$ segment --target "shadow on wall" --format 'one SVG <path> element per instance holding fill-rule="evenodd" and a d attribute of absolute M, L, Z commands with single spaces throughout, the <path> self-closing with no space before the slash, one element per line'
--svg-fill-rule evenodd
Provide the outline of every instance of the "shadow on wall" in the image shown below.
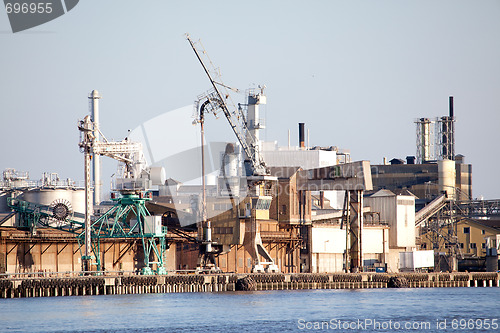
<path fill-rule="evenodd" d="M 28 270 L 29 271 L 34 266 L 34 262 L 33 257 L 30 250 L 29 246 L 28 248 L 29 244 L 19 244 L 17 250 L 17 261 L 19 269 L 24 271 Z M 28 247 L 27 251 L 24 247 Z"/>

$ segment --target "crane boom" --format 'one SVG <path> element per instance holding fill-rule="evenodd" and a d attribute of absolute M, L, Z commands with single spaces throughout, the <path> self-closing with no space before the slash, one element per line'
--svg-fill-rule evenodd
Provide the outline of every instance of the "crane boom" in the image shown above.
<path fill-rule="evenodd" d="M 268 175 L 269 172 L 260 154 L 255 153 L 258 149 L 255 138 L 251 135 L 247 135 L 247 139 L 237 125 L 240 117 L 244 119 L 243 114 L 238 114 L 237 109 L 230 113 L 230 111 L 225 100 L 229 97 L 229 93 L 223 94 L 218 86 L 220 86 L 226 89 L 229 87 L 220 82 L 216 82 L 202 59 L 198 50 L 189 35 L 185 35 L 193 50 L 209 79 L 214 90 L 210 91 L 206 94 L 199 97 L 199 101 L 202 99 L 208 101 L 211 106 L 212 110 L 221 109 L 229 123 L 241 146 L 247 158 L 244 164 L 249 165 L 252 175 L 259 176 Z M 248 133 L 248 129 L 244 120 L 242 123 L 243 130 Z M 208 105 L 204 103 L 205 109 Z"/>

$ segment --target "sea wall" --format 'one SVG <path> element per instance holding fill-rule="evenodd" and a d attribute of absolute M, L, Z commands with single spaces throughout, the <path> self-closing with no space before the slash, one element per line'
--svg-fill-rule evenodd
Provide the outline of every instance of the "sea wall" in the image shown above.
<path fill-rule="evenodd" d="M 126 276 L 115 275 L 107 276 L 45 277 L 13 277 L 5 276 L 0 279 L 0 298 L 39 297 L 66 296 L 105 295 L 155 293 L 198 292 L 219 292 L 243 290 L 251 291 L 272 290 L 329 289 L 395 288 L 469 287 L 498 287 L 500 278 L 499 273 L 412 273 L 390 274 L 371 273 L 349 274 L 322 274 L 301 273 L 297 274 L 178 274 L 151 276 L 132 275 Z"/>

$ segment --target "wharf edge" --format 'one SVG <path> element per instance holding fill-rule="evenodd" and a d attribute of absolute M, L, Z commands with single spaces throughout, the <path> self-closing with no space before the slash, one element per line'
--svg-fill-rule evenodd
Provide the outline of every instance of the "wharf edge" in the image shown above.
<path fill-rule="evenodd" d="M 402 273 L 392 274 L 370 273 L 330 274 L 302 273 L 282 274 L 278 273 L 268 274 L 191 274 L 153 275 L 149 276 L 135 275 L 90 276 L 68 277 L 12 277 L 0 279 L 0 298 L 44 297 L 63 296 L 109 295 L 157 293 L 198 292 L 220 292 L 242 290 L 253 290 L 257 291 L 272 290 L 331 289 L 400 288 L 471 287 L 500 287 L 500 273 Z"/>

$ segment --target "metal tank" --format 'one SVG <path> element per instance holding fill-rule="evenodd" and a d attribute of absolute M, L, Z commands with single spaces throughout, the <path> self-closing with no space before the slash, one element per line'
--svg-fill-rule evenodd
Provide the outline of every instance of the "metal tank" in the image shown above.
<path fill-rule="evenodd" d="M 36 204 L 54 207 L 58 205 L 68 210 L 68 214 L 72 215 L 72 219 L 76 221 L 83 221 L 85 213 L 85 191 L 81 189 L 63 188 L 65 189 L 41 188 L 37 188 L 23 192 L 19 197 L 21 199 Z"/>
<path fill-rule="evenodd" d="M 225 195 L 230 195 L 236 197 L 240 196 L 240 178 L 238 174 L 239 163 L 238 154 L 235 150 L 235 146 L 231 143 L 227 143 L 225 151 L 222 155 L 222 170 L 221 179 L 222 183 L 220 184 L 221 192 Z"/>
<path fill-rule="evenodd" d="M 85 213 L 85 190 L 83 189 L 74 189 L 72 190 L 66 190 L 68 191 L 72 191 L 72 199 L 71 203 L 73 208 L 74 214 L 74 219 L 79 222 L 81 218 L 83 222 L 83 217 Z M 93 207 L 91 207 L 91 211 L 93 211 Z M 80 214 L 82 215 L 80 218 Z"/>
<path fill-rule="evenodd" d="M 438 160 L 438 176 L 439 192 L 446 192 L 448 198 L 452 200 L 456 199 L 455 198 L 456 178 L 456 170 L 455 161 L 446 159 L 444 160 Z"/>

